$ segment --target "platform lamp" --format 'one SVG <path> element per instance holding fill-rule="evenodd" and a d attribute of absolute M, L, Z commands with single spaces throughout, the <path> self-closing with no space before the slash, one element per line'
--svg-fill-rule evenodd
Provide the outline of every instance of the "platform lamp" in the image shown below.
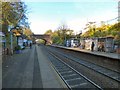
<path fill-rule="evenodd" d="M 12 31 L 18 29 L 18 26 L 14 27 L 15 26 L 10 25 L 8 31 L 9 29 L 10 35 L 10 53 L 12 56 L 13 52 L 13 34 L 15 33 Z"/>
<path fill-rule="evenodd" d="M 15 27 L 17 26 L 9 25 L 8 31 L 10 31 L 10 35 L 11 47 L 11 56 L 13 53 L 13 34 L 12 30 L 17 28 Z M 18 23 L 21 19 L 24 14 L 25 13 L 22 13 L 19 18 L 16 22 L 17 25 Z"/>

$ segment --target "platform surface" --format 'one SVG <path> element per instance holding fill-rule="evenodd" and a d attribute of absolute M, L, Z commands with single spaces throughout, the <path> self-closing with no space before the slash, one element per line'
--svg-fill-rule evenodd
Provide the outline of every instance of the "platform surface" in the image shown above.
<path fill-rule="evenodd" d="M 60 46 L 52 45 L 53 46 L 64 48 L 68 49 L 73 50 L 84 52 L 89 53 L 96 55 L 103 56 L 110 58 L 116 59 L 120 59 L 120 54 L 116 53 L 103 52 L 97 51 L 93 51 L 93 52 L 89 50 L 83 49 L 78 48 L 80 47 L 75 48 L 69 47 Z"/>

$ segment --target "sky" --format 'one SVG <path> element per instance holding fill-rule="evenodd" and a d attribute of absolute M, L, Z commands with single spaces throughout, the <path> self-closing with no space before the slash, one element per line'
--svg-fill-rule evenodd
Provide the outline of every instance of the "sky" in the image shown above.
<path fill-rule="evenodd" d="M 79 33 L 82 29 L 82 32 L 84 32 L 83 28 L 85 28 L 86 23 L 89 22 L 94 21 L 92 22 L 100 23 L 101 21 L 105 21 L 113 19 L 117 17 L 118 15 L 118 1 L 116 0 L 106 1 L 108 0 L 100 1 L 102 0 L 98 1 L 93 0 L 92 2 L 87 0 L 83 1 L 82 0 L 78 2 L 74 1 L 60 2 L 54 1 L 54 0 L 50 2 L 46 1 L 44 2 L 40 1 L 36 0 L 38 1 L 28 1 L 24 3 L 27 5 L 28 11 L 28 20 L 30 23 L 30 27 L 33 33 L 38 34 L 44 34 L 47 30 L 51 29 L 52 31 L 57 30 L 58 27 L 62 24 L 66 24 L 68 28 L 73 29 L 75 33 Z"/>

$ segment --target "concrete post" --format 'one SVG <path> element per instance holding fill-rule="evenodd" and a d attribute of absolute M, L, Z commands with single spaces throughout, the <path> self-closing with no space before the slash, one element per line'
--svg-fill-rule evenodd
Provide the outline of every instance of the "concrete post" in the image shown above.
<path fill-rule="evenodd" d="M 11 56 L 13 53 L 13 40 L 12 31 L 10 31 L 10 35 L 11 47 Z"/>

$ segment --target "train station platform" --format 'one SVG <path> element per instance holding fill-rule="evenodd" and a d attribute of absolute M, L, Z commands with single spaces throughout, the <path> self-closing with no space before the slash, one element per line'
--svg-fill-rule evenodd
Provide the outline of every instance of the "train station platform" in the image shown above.
<path fill-rule="evenodd" d="M 47 56 L 46 58 L 46 54 L 42 51 L 42 47 L 36 45 L 36 48 L 38 56 L 38 60 L 40 68 L 41 77 L 43 86 L 43 88 L 67 88 L 67 87 L 63 81 L 62 81 L 60 77 L 57 73 L 52 66 L 51 62 L 49 60 Z"/>
<path fill-rule="evenodd" d="M 51 89 L 58 88 L 67 89 L 67 88 L 66 84 L 65 84 L 57 73 L 52 66 L 52 65 L 48 57 L 44 51 L 42 50 L 45 49 L 41 46 L 33 45 L 31 50 L 28 46 L 26 49 L 22 50 L 22 52 L 18 54 L 14 54 L 11 56 L 6 55 L 4 59 L 0 61 L 3 61 L 1 62 L 2 66 L 1 68 L 0 66 L 0 72 L 2 67 L 2 76 L 2 78 L 0 73 L 0 78 L 2 81 L 2 87 L 1 84 L 1 80 L 0 83 L 0 88 L 5 88 L 9 90 L 9 88 L 19 88 L 24 89 L 29 88 L 37 89 L 35 88 Z M 15 73 L 10 73 L 13 72 Z M 31 90 L 33 89 L 29 89 Z"/>
<path fill-rule="evenodd" d="M 53 45 L 51 46 L 59 47 L 72 50 L 83 52 L 92 54 L 106 57 L 116 59 L 120 59 L 120 54 L 116 53 L 103 52 L 97 51 L 93 51 L 93 52 L 89 50 L 84 49 L 80 49 L 78 46 L 77 48 L 67 47 L 61 46 Z"/>

